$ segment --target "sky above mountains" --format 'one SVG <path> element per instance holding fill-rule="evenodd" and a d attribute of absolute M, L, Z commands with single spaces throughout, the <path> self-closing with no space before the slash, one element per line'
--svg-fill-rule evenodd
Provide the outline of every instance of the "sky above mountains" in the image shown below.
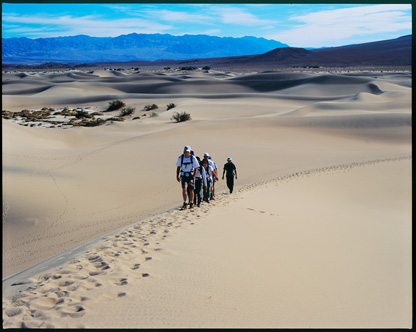
<path fill-rule="evenodd" d="M 235 37 L 252 36 L 276 40 L 294 47 L 326 47 L 362 43 L 395 38 L 412 33 L 412 16 L 410 4 L 379 4 L 374 5 L 344 4 L 182 4 L 154 4 L 126 3 L 77 4 L 27 3 L 23 4 L 11 3 L 2 3 L 2 38 L 18 37 L 43 38 L 64 36 L 87 35 L 95 37 L 114 37 L 125 34 L 136 33 L 156 33 L 177 35 L 192 34 L 203 34 L 222 37 Z"/>

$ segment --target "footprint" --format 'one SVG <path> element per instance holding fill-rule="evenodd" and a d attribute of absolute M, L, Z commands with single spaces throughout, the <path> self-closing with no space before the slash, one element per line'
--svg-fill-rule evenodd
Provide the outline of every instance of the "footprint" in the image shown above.
<path fill-rule="evenodd" d="M 48 310 L 52 309 L 55 305 L 64 303 L 64 299 L 61 298 L 59 299 L 48 297 L 44 297 L 42 298 L 37 298 L 28 303 L 29 304 L 29 308 L 33 310 Z"/>
<path fill-rule="evenodd" d="M 5 310 L 5 314 L 9 317 L 12 317 L 20 315 L 22 313 L 22 309 L 20 308 L 9 308 Z"/>
<path fill-rule="evenodd" d="M 66 281 L 62 281 L 58 283 L 58 286 L 61 287 L 66 287 L 72 285 L 74 282 L 75 281 L 67 280 Z"/>
<path fill-rule="evenodd" d="M 128 282 L 127 278 L 119 278 L 121 279 L 116 279 L 114 282 L 114 284 L 120 286 L 127 285 L 128 283 Z"/>
<path fill-rule="evenodd" d="M 67 291 L 56 291 L 58 292 L 54 292 L 57 296 L 58 298 L 65 297 L 69 296 L 69 292 Z"/>
<path fill-rule="evenodd" d="M 61 316 L 62 317 L 69 316 L 72 318 L 77 318 L 83 316 L 85 313 L 85 308 L 79 305 L 74 305 L 76 306 L 71 306 L 64 309 L 60 312 Z"/>

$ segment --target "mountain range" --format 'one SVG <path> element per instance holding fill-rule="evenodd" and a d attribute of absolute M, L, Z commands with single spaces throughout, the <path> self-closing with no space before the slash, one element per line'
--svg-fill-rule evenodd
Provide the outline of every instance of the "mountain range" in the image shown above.
<path fill-rule="evenodd" d="M 42 69 L 71 68 L 124 67 L 145 67 L 186 66 L 201 67 L 208 66 L 220 68 L 244 67 L 249 68 L 266 69 L 284 67 L 310 67 L 385 66 L 412 66 L 412 34 L 394 39 L 336 47 L 316 49 L 309 49 L 290 47 L 275 41 L 252 37 L 236 38 L 224 38 L 204 36 L 182 36 L 186 38 L 175 41 L 175 37 L 168 35 L 163 35 L 171 42 L 167 45 L 162 43 L 158 47 L 154 46 L 159 52 L 153 54 L 154 61 L 137 60 L 133 57 L 128 55 L 132 48 L 127 48 L 130 44 L 125 40 L 125 50 L 121 47 L 122 43 L 110 53 L 110 58 L 115 60 L 103 61 L 94 61 L 92 56 L 88 58 L 89 50 L 96 47 L 95 54 L 104 54 L 105 44 L 100 51 L 97 46 L 87 44 L 91 37 L 81 36 L 71 40 L 83 40 L 85 44 L 61 44 L 62 49 L 67 49 L 67 59 L 73 59 L 81 53 L 86 61 L 70 62 L 60 60 L 51 49 L 47 62 L 42 62 L 40 53 L 26 47 L 27 58 L 21 57 L 20 61 L 15 62 L 4 60 L 14 58 L 10 48 L 3 44 L 3 69 L 35 68 Z M 231 53 L 233 56 L 219 56 L 209 57 L 208 54 L 222 54 L 221 52 Z M 169 54 L 181 55 L 179 60 L 167 60 Z M 40 64 L 30 65 L 34 56 Z M 265 51 L 254 54 L 254 49 L 267 49 Z M 136 47 L 136 57 L 143 48 Z M 139 35 L 127 35 L 132 38 L 145 37 Z M 67 40 L 71 37 L 61 37 L 60 41 Z M 216 49 L 220 44 L 224 45 L 224 49 Z M 234 55 L 239 53 L 246 53 L 243 55 Z M 75 53 L 72 58 L 70 52 Z M 194 57 L 189 55 L 201 55 Z M 14 59 L 19 58 L 15 54 Z M 162 49 L 168 50 L 163 53 Z M 151 37 L 146 37 L 154 41 Z M 200 45 L 199 49 L 195 45 Z M 150 48 L 148 44 L 146 49 Z"/>
<path fill-rule="evenodd" d="M 408 66 L 412 65 L 412 34 L 394 39 L 336 47 L 324 48 L 307 50 L 303 48 L 283 47 L 272 50 L 263 54 L 242 56 L 218 59 L 201 59 L 205 62 L 209 62 L 212 65 L 223 64 L 243 65 L 282 66 L 381 66 Z"/>
<path fill-rule="evenodd" d="M 37 64 L 51 61 L 65 63 L 106 62 L 139 61 L 150 61 L 166 59 L 175 60 L 194 58 L 210 58 L 257 54 L 264 53 L 279 47 L 287 47 L 289 46 L 274 40 L 268 40 L 263 38 L 249 37 L 236 38 L 230 37 L 219 37 L 204 35 L 191 35 L 175 36 L 167 34 L 138 34 L 135 33 L 116 37 L 92 37 L 83 35 L 63 37 L 30 39 L 26 38 L 2 38 L 2 62 L 12 64 Z"/>

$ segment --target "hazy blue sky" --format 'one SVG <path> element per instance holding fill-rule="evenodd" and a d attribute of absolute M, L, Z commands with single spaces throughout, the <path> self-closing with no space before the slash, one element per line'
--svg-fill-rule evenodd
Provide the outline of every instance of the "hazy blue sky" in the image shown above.
<path fill-rule="evenodd" d="M 331 4 L 327 5 L 315 4 L 147 4 L 113 4 L 107 3 L 93 4 L 12 4 L 2 3 L 2 38 L 18 37 L 39 38 L 80 35 L 81 34 L 98 37 L 112 37 L 132 33 L 157 33 L 177 35 L 192 34 L 204 34 L 222 37 L 234 37 L 253 36 L 276 40 L 295 47 L 313 47 L 336 46 L 395 38 L 411 33 L 412 19 L 410 4 L 385 4 L 375 5 Z"/>

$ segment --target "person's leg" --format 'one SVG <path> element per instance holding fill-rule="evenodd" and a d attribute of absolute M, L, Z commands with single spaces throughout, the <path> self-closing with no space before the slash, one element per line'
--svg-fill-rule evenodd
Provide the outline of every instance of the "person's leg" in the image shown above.
<path fill-rule="evenodd" d="M 230 176 L 232 177 L 227 177 L 227 186 L 229 189 L 231 194 L 233 190 L 234 178 L 235 177 Z"/>
<path fill-rule="evenodd" d="M 194 197 L 195 202 L 198 206 L 199 208 L 202 198 L 202 180 L 200 179 L 196 179 L 195 184 L 195 199 Z"/>
<path fill-rule="evenodd" d="M 211 179 L 207 180 L 207 189 L 206 202 L 210 203 L 208 202 L 210 202 L 211 186 L 212 186 Z"/>
<path fill-rule="evenodd" d="M 194 199 L 194 190 L 190 185 L 189 187 L 189 193 L 190 205 L 191 209 L 193 207 Z"/>
<path fill-rule="evenodd" d="M 186 186 L 182 188 L 183 199 L 185 203 L 187 200 L 187 186 Z"/>
<path fill-rule="evenodd" d="M 188 203 L 191 203 L 190 196 L 191 196 L 190 193 L 190 188 L 188 185 L 187 191 Z"/>
<path fill-rule="evenodd" d="M 187 202 L 187 183 L 183 177 L 181 178 L 182 190 L 183 200 L 184 204 L 183 202 L 183 207 L 181 208 L 186 208 Z"/>
<path fill-rule="evenodd" d="M 203 199 L 206 203 L 208 201 L 210 193 L 210 189 L 209 182 L 207 179 L 207 186 L 206 190 L 204 186 L 203 193 Z"/>

